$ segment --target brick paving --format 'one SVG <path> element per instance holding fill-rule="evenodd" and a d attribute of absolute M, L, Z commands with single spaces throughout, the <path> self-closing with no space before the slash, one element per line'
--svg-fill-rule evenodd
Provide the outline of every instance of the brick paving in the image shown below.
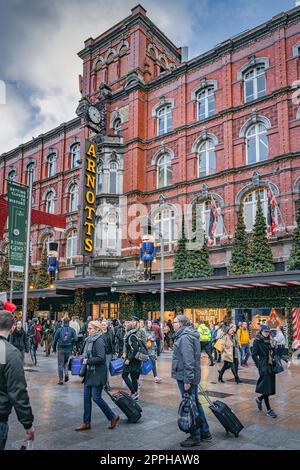
<path fill-rule="evenodd" d="M 177 427 L 177 410 L 180 398 L 176 383 L 170 378 L 171 362 L 171 353 L 167 352 L 159 359 L 158 368 L 160 377 L 164 380 L 162 384 L 155 384 L 151 375 L 142 378 L 140 403 L 143 409 L 143 417 L 137 424 L 129 424 L 123 416 L 116 430 L 107 430 L 107 420 L 95 404 L 93 407 L 92 430 L 78 433 L 73 430 L 82 421 L 83 401 L 83 388 L 79 377 L 72 377 L 70 381 L 62 387 L 57 385 L 57 367 L 56 356 L 46 357 L 40 352 L 38 356 L 38 366 L 25 365 L 27 381 L 32 405 L 35 417 L 36 439 L 34 445 L 34 449 L 105 450 L 180 450 L 179 442 L 186 437 Z M 228 436 L 210 411 L 205 401 L 201 398 L 213 437 L 212 441 L 200 444 L 199 450 L 238 449 L 245 450 L 300 449 L 300 366 L 294 364 L 283 373 L 277 376 L 277 395 L 271 399 L 271 405 L 278 414 L 277 420 L 269 418 L 263 413 L 257 412 L 255 406 L 255 381 L 257 374 L 254 364 L 250 362 L 250 367 L 240 369 L 240 377 L 246 379 L 244 383 L 237 385 L 231 381 L 231 370 L 225 372 L 225 384 L 217 383 L 217 371 L 219 364 L 209 368 L 207 358 L 203 357 L 201 362 L 202 368 L 202 386 L 208 390 L 211 398 L 223 400 L 233 409 L 245 426 L 239 437 Z M 23 440 L 23 429 L 13 412 L 10 419 L 10 428 L 7 449 L 19 449 Z M 120 376 L 110 379 L 113 389 L 122 388 L 122 380 Z"/>

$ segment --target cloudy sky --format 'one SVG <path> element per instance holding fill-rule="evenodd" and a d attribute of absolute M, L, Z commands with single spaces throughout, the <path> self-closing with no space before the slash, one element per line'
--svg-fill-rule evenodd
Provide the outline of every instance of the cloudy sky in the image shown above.
<path fill-rule="evenodd" d="M 0 154 L 74 117 L 79 97 L 78 76 L 81 72 L 81 61 L 76 53 L 82 49 L 84 40 L 90 37 L 95 37 L 128 15 L 138 1 L 128 0 L 0 0 Z M 262 23 L 278 13 L 294 8 L 296 0 L 144 0 L 139 2 L 146 8 L 149 18 L 161 28 L 177 46 L 189 46 L 189 59 L 208 50 L 220 42 L 247 29 Z"/>

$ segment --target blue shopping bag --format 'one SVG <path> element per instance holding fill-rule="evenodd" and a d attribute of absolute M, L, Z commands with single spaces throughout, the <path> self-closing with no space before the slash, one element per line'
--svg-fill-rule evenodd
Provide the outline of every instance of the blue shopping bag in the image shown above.
<path fill-rule="evenodd" d="M 111 376 L 114 376 L 122 373 L 123 368 L 124 364 L 124 360 L 121 358 L 116 358 L 118 359 L 111 360 L 109 367 Z"/>
<path fill-rule="evenodd" d="M 144 375 L 148 375 L 151 371 L 153 368 L 153 364 L 151 360 L 152 359 L 148 359 L 144 361 L 143 360 L 141 367 L 141 374 Z"/>
<path fill-rule="evenodd" d="M 70 359 L 71 363 L 71 374 L 74 376 L 79 375 L 79 373 L 81 369 L 83 361 L 83 357 L 74 357 Z"/>

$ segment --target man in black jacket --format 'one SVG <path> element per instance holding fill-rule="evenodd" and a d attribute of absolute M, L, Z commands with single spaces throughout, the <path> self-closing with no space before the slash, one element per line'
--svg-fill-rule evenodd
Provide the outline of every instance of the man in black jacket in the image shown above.
<path fill-rule="evenodd" d="M 33 416 L 27 391 L 27 385 L 24 373 L 23 362 L 19 352 L 16 348 L 7 341 L 7 339 L 12 329 L 14 320 L 12 314 L 2 309 L 0 312 L 0 450 L 4 450 L 8 433 L 8 419 L 13 406 L 19 420 L 26 430 L 26 440 L 34 440 Z"/>

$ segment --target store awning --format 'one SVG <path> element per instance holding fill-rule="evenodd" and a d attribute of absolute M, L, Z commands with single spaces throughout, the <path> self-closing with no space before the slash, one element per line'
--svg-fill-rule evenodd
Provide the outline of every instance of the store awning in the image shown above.
<path fill-rule="evenodd" d="M 259 287 L 291 287 L 300 286 L 300 271 L 295 271 L 291 272 L 279 272 L 259 274 L 217 277 L 193 279 L 169 280 L 165 280 L 165 292 L 180 291 L 212 290 L 229 289 L 249 289 Z M 156 293 L 160 291 L 160 281 L 151 282 L 127 283 L 120 283 L 113 281 L 111 290 L 112 292 L 133 294 L 152 293 Z"/>

